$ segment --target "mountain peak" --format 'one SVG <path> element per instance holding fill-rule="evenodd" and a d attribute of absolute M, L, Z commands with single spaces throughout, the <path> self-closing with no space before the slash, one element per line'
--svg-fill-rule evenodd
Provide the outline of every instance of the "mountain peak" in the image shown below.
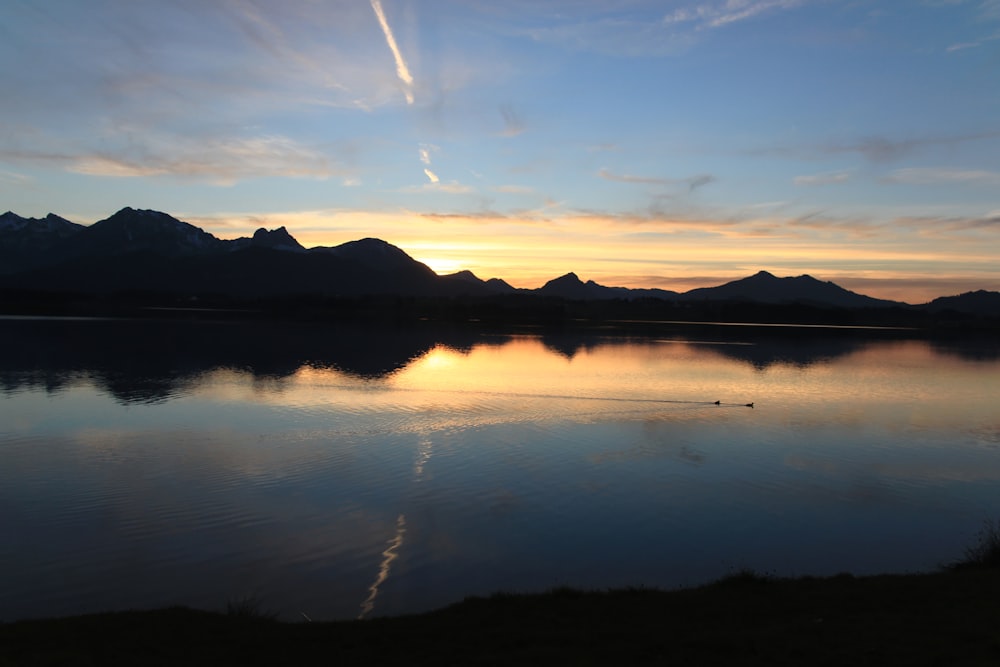
<path fill-rule="evenodd" d="M 832 282 L 820 281 L 806 274 L 794 277 L 777 277 L 766 271 L 760 271 L 752 276 L 727 283 L 717 287 L 695 289 L 686 293 L 685 298 L 704 299 L 724 299 L 738 301 L 779 304 L 818 304 L 846 308 L 867 308 L 891 305 L 893 303 L 858 294 L 845 289 Z"/>
<path fill-rule="evenodd" d="M 455 279 L 473 283 L 482 283 L 483 281 L 476 276 L 471 270 L 461 270 L 455 273 L 449 274 L 443 277 Z"/>
<path fill-rule="evenodd" d="M 116 254 L 141 250 L 149 250 L 159 254 L 170 256 L 184 255 L 213 248 L 219 244 L 219 239 L 195 226 L 177 219 L 168 214 L 153 210 L 124 207 L 111 216 L 86 228 L 82 233 L 92 247 L 108 254 Z"/>
<path fill-rule="evenodd" d="M 251 240 L 251 245 L 257 247 L 263 247 L 280 250 L 299 252 L 304 252 L 305 248 L 295 239 L 289 233 L 285 226 L 269 231 L 262 227 L 255 231 Z"/>
<path fill-rule="evenodd" d="M 578 284 L 582 285 L 583 283 L 576 273 L 570 272 L 551 280 L 545 285 L 565 285 Z"/>
<path fill-rule="evenodd" d="M 396 246 L 377 238 L 367 237 L 359 240 L 347 242 L 334 247 L 320 247 L 312 248 L 310 252 L 323 252 L 347 260 L 353 261 L 371 268 L 388 271 L 409 270 L 416 267 L 423 273 L 436 275 L 429 267 L 411 257 L 404 251 Z"/>
<path fill-rule="evenodd" d="M 30 233 L 41 233 L 52 232 L 60 236 L 64 236 L 83 229 L 83 225 L 79 225 L 52 213 L 48 213 L 44 218 L 25 218 L 8 210 L 0 216 L 0 230 L 12 232 L 23 231 Z"/>
<path fill-rule="evenodd" d="M 0 229 L 5 230 L 16 230 L 28 223 L 26 219 L 10 211 L 8 211 L 0 215 Z"/>
<path fill-rule="evenodd" d="M 621 289 L 602 286 L 590 279 L 585 284 L 575 273 L 571 272 L 549 281 L 538 290 L 539 293 L 549 296 L 556 296 L 573 300 L 584 300 L 618 298 L 627 298 L 627 291 Z"/>
<path fill-rule="evenodd" d="M 192 226 L 179 220 L 168 214 L 149 209 L 134 209 L 130 207 L 124 207 L 106 219 L 97 222 L 92 226 L 125 225 L 135 224 L 165 226 Z"/>
<path fill-rule="evenodd" d="M 136 209 L 126 206 L 121 209 L 108 218 L 109 219 L 147 218 L 152 219 L 180 221 L 166 213 L 161 212 L 150 209 Z"/>

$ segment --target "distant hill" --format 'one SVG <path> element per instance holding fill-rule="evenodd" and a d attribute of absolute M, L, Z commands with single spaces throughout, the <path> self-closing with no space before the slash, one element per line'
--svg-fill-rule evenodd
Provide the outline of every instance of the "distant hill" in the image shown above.
<path fill-rule="evenodd" d="M 541 295 L 559 297 L 572 300 L 591 300 L 657 298 L 665 300 L 675 300 L 682 297 L 679 293 L 666 290 L 654 289 L 636 289 L 620 287 L 607 287 L 590 280 L 582 282 L 576 274 L 571 272 L 548 282 L 536 291 Z"/>
<path fill-rule="evenodd" d="M 528 290 L 520 290 L 510 285 L 505 281 L 499 278 L 494 278 L 484 281 L 476 276 L 473 272 L 467 270 L 463 270 L 452 274 L 445 275 L 446 278 L 466 283 L 480 286 L 489 292 L 500 294 L 512 294 Z"/>
<path fill-rule="evenodd" d="M 108 218 L 85 227 L 50 213 L 44 219 L 24 218 L 9 211 L 0 217 L 0 288 L 95 294 L 152 292 L 183 296 L 210 295 L 237 298 L 398 296 L 451 297 L 543 296 L 573 302 L 666 302 L 678 307 L 717 303 L 840 309 L 906 309 L 928 313 L 962 313 L 975 316 L 1000 317 L 1000 293 L 981 291 L 936 299 L 920 306 L 872 298 L 808 276 L 777 277 L 765 271 L 718 286 L 694 289 L 684 293 L 655 289 L 636 289 L 604 286 L 571 273 L 555 278 L 536 290 L 517 289 L 497 277 L 484 281 L 467 270 L 441 277 L 397 247 L 377 238 L 366 238 L 332 247 L 305 248 L 283 227 L 273 230 L 259 229 L 251 236 L 226 241 L 162 212 L 125 207 Z"/>
<path fill-rule="evenodd" d="M 923 309 L 936 313 L 952 311 L 983 316 L 995 316 L 1000 313 L 1000 292 L 979 290 L 954 296 L 940 297 L 922 306 Z"/>
<path fill-rule="evenodd" d="M 902 306 L 900 302 L 877 299 L 855 293 L 840 287 L 831 282 L 820 281 L 808 275 L 780 278 L 761 270 L 755 275 L 716 287 L 700 288 L 689 291 L 683 296 L 687 300 L 721 300 L 748 301 L 772 304 L 790 304 L 795 303 L 846 308 L 870 308 Z"/>

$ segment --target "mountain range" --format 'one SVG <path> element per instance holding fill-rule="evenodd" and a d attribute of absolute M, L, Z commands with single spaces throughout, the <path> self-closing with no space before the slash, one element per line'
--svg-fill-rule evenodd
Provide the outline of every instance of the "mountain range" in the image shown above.
<path fill-rule="evenodd" d="M 953 312 L 1000 317 L 1000 292 L 980 291 L 940 298 L 919 306 L 869 297 L 807 275 L 779 278 L 765 271 L 718 286 L 694 289 L 683 293 L 657 289 L 636 289 L 604 286 L 571 273 L 555 278 L 536 290 L 517 289 L 497 277 L 485 281 L 468 271 L 442 276 L 382 239 L 366 238 L 332 247 L 305 248 L 282 227 L 273 230 L 259 229 L 251 236 L 226 241 L 163 212 L 124 208 L 106 219 L 84 226 L 50 213 L 44 218 L 25 218 L 11 212 L 0 215 L 0 289 L 104 294 L 148 292 L 195 296 L 210 295 L 234 298 L 268 298 L 297 296 L 354 297 L 384 295 L 426 297 L 448 297 L 532 294 L 572 301 L 660 301 L 680 303 L 740 302 L 779 305 L 785 304 L 842 309 L 915 308 L 931 312 Z"/>

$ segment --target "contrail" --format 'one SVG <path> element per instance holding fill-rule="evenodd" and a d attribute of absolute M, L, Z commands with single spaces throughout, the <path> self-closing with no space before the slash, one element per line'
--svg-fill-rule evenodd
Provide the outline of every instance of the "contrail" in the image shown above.
<path fill-rule="evenodd" d="M 397 76 L 404 83 L 404 92 L 408 104 L 412 105 L 414 101 L 413 90 L 413 78 L 410 73 L 407 64 L 403 58 L 388 22 L 381 4 L 381 0 L 369 0 L 385 36 L 387 44 L 393 55 L 396 65 Z"/>

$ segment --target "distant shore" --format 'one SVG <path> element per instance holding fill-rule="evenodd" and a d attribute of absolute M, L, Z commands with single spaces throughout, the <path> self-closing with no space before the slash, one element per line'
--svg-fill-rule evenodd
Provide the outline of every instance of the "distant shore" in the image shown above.
<path fill-rule="evenodd" d="M 67 292 L 0 289 L 0 316 L 98 317 L 264 321 L 289 321 L 327 323 L 350 322 L 405 324 L 426 322 L 487 328 L 534 327 L 615 327 L 621 329 L 640 329 L 675 323 L 786 325 L 851 328 L 884 328 L 946 333 L 1000 330 L 1000 318 L 952 311 L 933 312 L 914 308 L 845 308 L 804 304 L 773 304 L 743 301 L 672 302 L 655 299 L 576 300 L 532 294 L 456 297 L 426 297 L 377 295 L 366 297 L 328 297 L 308 296 L 250 299 L 209 296 L 197 299 L 149 292 L 121 292 L 110 296 Z"/>
<path fill-rule="evenodd" d="M 779 579 L 742 571 L 699 588 L 670 591 L 635 589 L 594 592 L 560 589 L 540 594 L 500 594 L 487 598 L 472 598 L 441 610 L 416 615 L 360 621 L 282 623 L 270 619 L 266 609 L 236 606 L 227 614 L 181 608 L 121 612 L 0 624 L 0 665 L 100 664 L 105 665 L 335 664 L 340 665 L 542 664 L 813 665 L 1000 665 L 1000 569 L 970 569 L 922 574 Z"/>

